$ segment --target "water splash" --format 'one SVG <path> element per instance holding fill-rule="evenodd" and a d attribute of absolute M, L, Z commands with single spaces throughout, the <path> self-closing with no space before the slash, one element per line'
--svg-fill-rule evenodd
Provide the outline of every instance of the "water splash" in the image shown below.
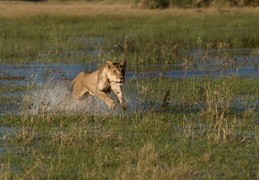
<path fill-rule="evenodd" d="M 65 82 L 56 80 L 48 83 L 43 86 L 38 87 L 36 91 L 28 94 L 24 97 L 25 101 L 25 113 L 29 115 L 38 115 L 43 113 L 52 114 L 67 114 L 71 115 L 78 114 L 117 114 L 126 113 L 119 107 L 118 103 L 116 110 L 110 110 L 105 102 L 96 97 L 89 95 L 85 95 L 78 101 L 73 101 L 71 97 L 72 86 Z M 127 113 L 132 113 L 139 108 L 140 102 L 134 99 L 129 98 L 134 97 L 131 93 L 127 93 L 126 98 L 125 96 L 125 101 L 128 106 Z M 111 98 L 114 100 L 116 99 L 114 95 L 111 94 Z"/>

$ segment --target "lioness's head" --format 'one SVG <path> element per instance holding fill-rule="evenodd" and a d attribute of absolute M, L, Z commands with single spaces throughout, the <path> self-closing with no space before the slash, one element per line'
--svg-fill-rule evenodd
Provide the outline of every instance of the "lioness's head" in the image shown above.
<path fill-rule="evenodd" d="M 124 61 L 120 63 L 113 63 L 110 61 L 109 60 L 106 64 L 107 68 L 108 66 L 107 76 L 111 83 L 112 82 L 119 83 L 123 83 L 125 79 L 124 77 L 125 75 L 126 62 Z"/>

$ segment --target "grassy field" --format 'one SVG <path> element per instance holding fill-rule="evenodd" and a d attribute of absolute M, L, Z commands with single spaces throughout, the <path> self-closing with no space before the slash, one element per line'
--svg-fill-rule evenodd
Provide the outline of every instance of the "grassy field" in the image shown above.
<path fill-rule="evenodd" d="M 1 179 L 32 179 L 36 178 L 45 179 L 65 178 L 70 179 L 78 178 L 89 179 L 201 179 L 219 179 L 223 178 L 246 179 L 258 179 L 258 108 L 253 100 L 258 98 L 258 80 L 254 81 L 243 79 L 233 78 L 224 80 L 182 81 L 164 79 L 153 79 L 157 86 L 153 86 L 145 81 L 132 81 L 126 87 L 136 87 L 135 91 L 151 106 L 148 110 L 128 113 L 86 115 L 68 115 L 59 113 L 55 115 L 41 114 L 34 116 L 23 115 L 19 116 L 1 116 L 2 137 L 1 142 Z M 236 97 L 246 94 L 240 101 L 241 105 L 236 106 Z M 169 86 L 168 82 L 172 85 L 168 95 L 167 91 Z M 4 128 L 9 129 L 4 135 Z M 180 104 L 172 106 L 171 102 Z M 144 91 L 143 86 L 150 90 Z M 158 92 L 155 97 L 152 92 Z"/>
<path fill-rule="evenodd" d="M 226 48 L 245 48 L 258 47 L 259 41 L 257 30 L 259 21 L 258 8 L 196 9 L 178 9 L 156 10 L 145 10 L 138 8 L 132 8 L 130 4 L 114 5 L 95 4 L 95 3 L 80 4 L 24 3 L 5 3 L 1 2 L 0 7 L 5 10 L 0 12 L 0 46 L 1 50 L 0 63 L 21 63 L 36 62 L 40 63 L 63 62 L 84 62 L 103 59 L 127 59 L 130 64 L 169 63 L 180 62 L 185 58 L 189 58 L 183 52 L 183 50 L 202 48 L 217 49 L 224 43 Z M 96 54 L 92 55 L 89 51 L 96 50 Z"/>
<path fill-rule="evenodd" d="M 210 77 L 178 79 L 159 77 L 144 79 L 127 79 L 124 88 L 128 102 L 137 101 L 139 108 L 133 111 L 121 112 L 70 114 L 60 111 L 49 113 L 39 113 L 33 116 L 25 113 L 28 106 L 24 106 L 21 115 L 12 115 L 0 114 L 0 179 L 259 179 L 258 153 L 259 135 L 258 119 L 259 79 L 255 78 L 228 76 L 215 77 Z M 131 4 L 83 3 L 44 3 L 0 2 L 0 64 L 52 63 L 62 63 L 87 62 L 100 63 L 107 59 L 117 61 L 127 58 L 128 65 L 141 64 L 166 64 L 179 63 L 183 65 L 178 69 L 187 71 L 193 66 L 191 54 L 185 53 L 190 50 L 203 49 L 207 52 L 203 58 L 208 59 L 216 56 L 230 59 L 243 53 L 237 48 L 255 48 L 247 54 L 257 59 L 259 53 L 257 49 L 259 43 L 258 34 L 259 8 L 226 8 L 143 10 Z M 15 101 L 14 97 L 7 97 L 2 94 L 20 92 L 26 94 L 40 87 L 27 84 L 20 86 L 14 84 L 0 86 L 0 109 L 6 103 Z M 136 68 L 137 70 L 156 71 L 143 68 Z M 20 97 L 15 100 L 21 102 L 26 97 Z M 242 62 L 234 67 L 243 66 Z M 227 55 L 221 50 L 227 49 Z"/>

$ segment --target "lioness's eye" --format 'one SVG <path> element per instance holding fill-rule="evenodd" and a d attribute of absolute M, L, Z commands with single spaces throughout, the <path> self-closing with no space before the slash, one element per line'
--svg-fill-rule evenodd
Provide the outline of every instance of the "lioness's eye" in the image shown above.
<path fill-rule="evenodd" d="M 117 71 L 114 71 L 115 74 L 117 74 Z"/>

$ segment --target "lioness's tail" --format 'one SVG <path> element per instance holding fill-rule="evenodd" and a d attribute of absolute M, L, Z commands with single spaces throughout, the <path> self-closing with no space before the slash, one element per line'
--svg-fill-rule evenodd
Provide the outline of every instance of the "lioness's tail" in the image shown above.
<path fill-rule="evenodd" d="M 74 84 L 78 78 L 83 72 L 80 72 L 76 77 L 75 79 L 71 81 L 66 78 L 64 78 L 65 81 L 71 84 Z"/>
<path fill-rule="evenodd" d="M 67 78 L 62 79 L 70 84 L 72 84 L 72 82 Z"/>

